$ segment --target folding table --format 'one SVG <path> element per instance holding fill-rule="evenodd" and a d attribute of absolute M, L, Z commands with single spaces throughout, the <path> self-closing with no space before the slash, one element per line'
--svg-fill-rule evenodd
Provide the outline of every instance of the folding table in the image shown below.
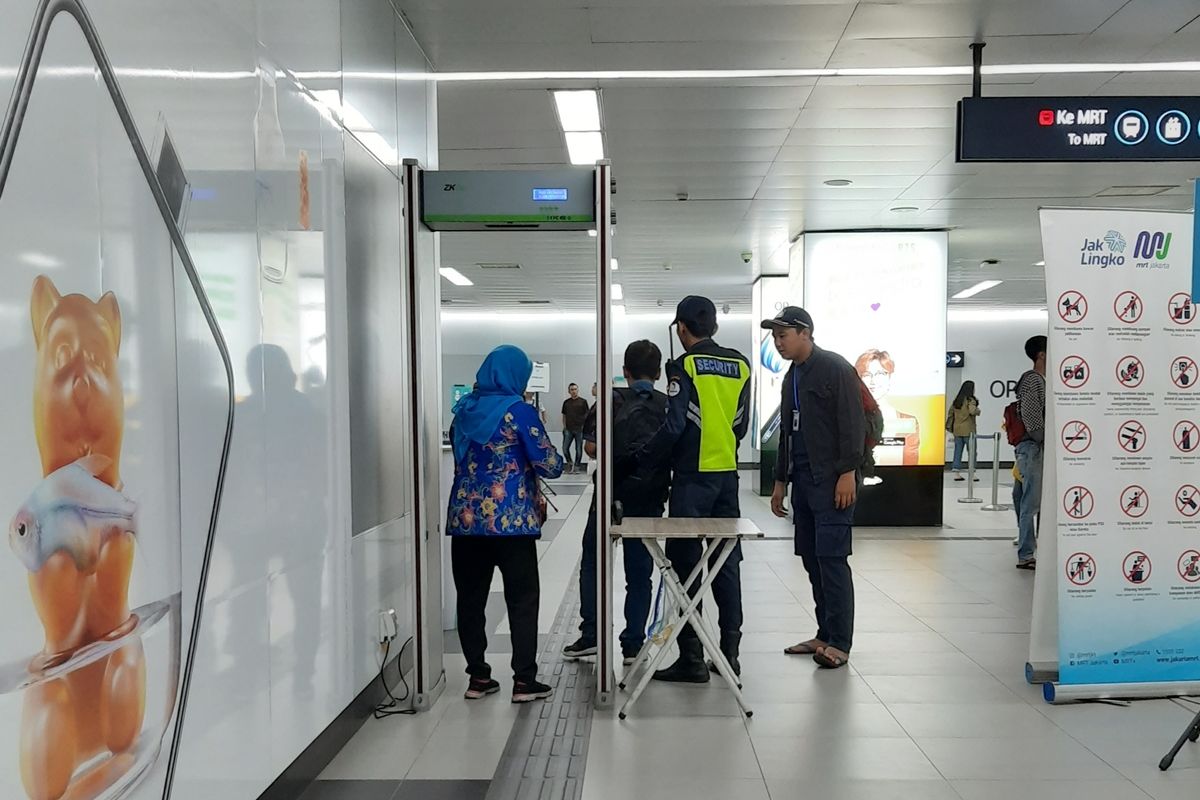
<path fill-rule="evenodd" d="M 690 623 L 697 634 L 704 649 L 729 687 L 746 716 L 751 717 L 753 712 L 747 705 L 738 680 L 719 646 L 719 640 L 700 611 L 701 600 L 741 539 L 762 538 L 763 533 L 752 520 L 741 518 L 625 518 L 622 523 L 609 529 L 613 540 L 637 539 L 643 542 L 660 572 L 665 589 L 676 602 L 678 612 L 667 640 L 657 649 L 648 639 L 619 685 L 623 690 L 641 672 L 633 692 L 620 710 L 619 718 L 624 720 L 643 692 L 685 625 Z M 702 557 L 686 580 L 681 582 L 660 544 L 659 539 L 692 539 L 701 538 L 704 544 Z M 689 595 L 688 590 L 700 580 L 695 599 Z M 700 578 L 711 559 L 706 577 Z"/>

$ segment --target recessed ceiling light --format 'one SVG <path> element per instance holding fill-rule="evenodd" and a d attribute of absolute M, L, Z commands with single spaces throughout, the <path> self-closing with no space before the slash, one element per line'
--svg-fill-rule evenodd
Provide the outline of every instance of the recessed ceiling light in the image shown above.
<path fill-rule="evenodd" d="M 618 301 L 623 300 L 623 287 L 619 284 L 614 283 L 611 286 L 612 299 Z"/>
<path fill-rule="evenodd" d="M 588 236 L 594 238 L 598 237 L 598 233 L 596 229 L 589 229 L 588 232 Z"/>
<path fill-rule="evenodd" d="M 1043 260 L 1041 261 L 1035 262 L 1034 261 L 1033 266 L 1040 267 L 1045 267 L 1045 261 Z"/>
<path fill-rule="evenodd" d="M 612 257 L 611 262 L 611 267 L 612 271 L 618 271 L 619 268 L 618 259 Z"/>
<path fill-rule="evenodd" d="M 890 211 L 894 213 L 913 213 L 919 211 L 919 208 L 915 206 L 897 206 L 891 208 Z"/>
<path fill-rule="evenodd" d="M 451 283 L 457 286 L 473 286 L 473 282 L 456 269 L 451 267 L 442 267 L 439 270 L 441 276 Z"/>
<path fill-rule="evenodd" d="M 979 283 L 952 296 L 952 299 L 966 299 L 974 296 L 1000 285 L 1003 282 L 999 280 L 987 280 Z"/>
<path fill-rule="evenodd" d="M 593 90 L 583 90 L 581 91 L 554 91 L 553 94 L 557 109 L 561 126 L 564 132 L 584 132 L 601 130 L 600 115 L 597 92 Z"/>
<path fill-rule="evenodd" d="M 853 181 L 846 179 L 832 179 L 824 181 L 824 185 L 832 187 L 843 187 L 852 185 Z"/>

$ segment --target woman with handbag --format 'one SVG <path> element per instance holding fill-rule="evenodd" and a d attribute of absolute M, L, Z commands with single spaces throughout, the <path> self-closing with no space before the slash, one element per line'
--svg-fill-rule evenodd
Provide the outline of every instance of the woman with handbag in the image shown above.
<path fill-rule="evenodd" d="M 952 466 L 956 481 L 966 480 L 961 473 L 963 453 L 969 446 L 977 431 L 977 417 L 981 414 L 978 401 L 974 395 L 975 385 L 973 381 L 964 381 L 947 415 L 946 430 L 954 436 L 954 454 Z"/>
<path fill-rule="evenodd" d="M 512 702 L 522 703 L 550 697 L 554 689 L 537 681 L 537 644 L 540 592 L 536 545 L 546 518 L 546 505 L 538 484 L 538 477 L 557 478 L 563 473 L 563 461 L 549 439 L 536 409 L 522 398 L 532 371 L 532 362 L 521 349 L 506 344 L 490 352 L 479 369 L 474 390 L 455 405 L 450 435 L 456 465 L 447 516 L 447 535 L 452 536 L 452 568 L 457 594 L 458 631 L 470 678 L 465 698 L 477 699 L 500 691 L 486 660 L 485 609 L 495 569 L 500 569 L 511 629 L 514 682 Z"/>

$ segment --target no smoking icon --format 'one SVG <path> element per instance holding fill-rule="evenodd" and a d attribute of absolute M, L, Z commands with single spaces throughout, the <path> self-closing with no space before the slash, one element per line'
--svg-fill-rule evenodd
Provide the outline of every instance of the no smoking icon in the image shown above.
<path fill-rule="evenodd" d="M 1090 377 L 1090 369 L 1087 363 L 1081 356 L 1069 356 L 1061 362 L 1060 373 L 1064 387 L 1071 389 L 1078 389 L 1085 385 Z"/>
<path fill-rule="evenodd" d="M 1075 454 L 1083 453 L 1090 447 L 1092 439 L 1091 431 L 1088 425 L 1080 421 L 1070 421 L 1064 427 L 1062 433 L 1062 443 L 1065 450 L 1070 453 Z"/>
<path fill-rule="evenodd" d="M 1200 431 L 1195 423 L 1187 420 L 1183 420 L 1176 424 L 1173 436 L 1175 445 L 1182 453 L 1192 453 L 1200 442 Z"/>
<path fill-rule="evenodd" d="M 1076 324 L 1082 321 L 1086 317 L 1088 309 L 1086 297 L 1080 292 L 1072 290 L 1063 293 L 1059 298 L 1058 311 L 1060 318 L 1068 324 Z"/>
<path fill-rule="evenodd" d="M 1144 367 L 1140 359 L 1135 356 L 1126 356 L 1119 361 L 1117 367 L 1117 377 L 1119 382 L 1126 388 L 1137 388 L 1143 382 L 1145 375 Z"/>
<path fill-rule="evenodd" d="M 1081 552 L 1072 554 L 1067 560 L 1065 568 L 1067 577 L 1072 584 L 1079 586 L 1086 586 L 1093 580 L 1096 574 L 1096 568 L 1095 559 L 1089 554 Z"/>
<path fill-rule="evenodd" d="M 1187 356 L 1179 356 L 1172 361 L 1170 373 L 1172 380 L 1178 388 L 1189 389 L 1195 386 L 1199 372 L 1195 360 Z"/>
<path fill-rule="evenodd" d="M 1145 515 L 1149 507 L 1149 498 L 1145 489 L 1137 485 L 1133 485 L 1126 488 L 1121 494 L 1121 510 L 1126 516 L 1137 519 Z"/>
<path fill-rule="evenodd" d="M 1175 498 L 1175 504 L 1179 513 L 1185 517 L 1191 518 L 1196 516 L 1200 511 L 1200 491 L 1194 486 L 1189 484 L 1181 487 L 1177 492 Z"/>
<path fill-rule="evenodd" d="M 1067 490 L 1064 496 L 1063 503 L 1065 514 L 1074 519 L 1084 519 L 1093 512 L 1095 499 L 1091 491 L 1081 486 L 1074 486 Z"/>
<path fill-rule="evenodd" d="M 1114 312 L 1120 321 L 1127 324 L 1133 324 L 1139 321 L 1143 312 L 1143 305 L 1140 296 L 1132 291 L 1125 291 L 1116 296 L 1114 303 Z"/>
<path fill-rule="evenodd" d="M 1200 552 L 1192 549 L 1189 549 L 1180 556 L 1177 567 L 1180 577 L 1190 583 L 1200 582 Z"/>

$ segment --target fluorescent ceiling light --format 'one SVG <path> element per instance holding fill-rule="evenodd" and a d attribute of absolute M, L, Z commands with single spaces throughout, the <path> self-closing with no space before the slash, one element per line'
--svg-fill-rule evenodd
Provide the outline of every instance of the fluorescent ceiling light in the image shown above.
<path fill-rule="evenodd" d="M 1041 261 L 1035 262 L 1034 261 L 1033 266 L 1040 267 L 1044 267 L 1045 265 L 1045 261 L 1043 260 Z"/>
<path fill-rule="evenodd" d="M 553 92 L 561 126 L 564 132 L 588 132 L 601 130 L 600 115 L 597 92 L 593 90 L 581 91 L 557 91 Z"/>
<path fill-rule="evenodd" d="M 588 232 L 588 236 L 592 238 L 596 238 L 598 235 L 598 233 L 596 229 L 589 229 Z"/>
<path fill-rule="evenodd" d="M 623 287 L 619 284 L 615 283 L 611 285 L 611 290 L 612 298 L 618 301 L 623 300 Z"/>
<path fill-rule="evenodd" d="M 574 165 L 593 165 L 604 158 L 603 140 L 600 131 L 590 132 L 566 132 L 565 134 L 570 162 Z"/>
<path fill-rule="evenodd" d="M 474 285 L 472 281 L 456 269 L 451 267 L 443 267 L 439 269 L 440 275 L 451 283 L 457 286 L 470 286 Z"/>
<path fill-rule="evenodd" d="M 612 257 L 611 262 L 611 269 L 614 271 L 618 271 L 619 267 L 618 263 L 618 259 Z"/>
<path fill-rule="evenodd" d="M 997 286 L 1001 284 L 1002 280 L 985 280 L 952 296 L 952 299 L 966 299 L 972 297 Z"/>
<path fill-rule="evenodd" d="M 623 317 L 627 316 L 627 312 L 626 307 L 622 304 L 615 304 L 611 307 L 615 316 Z"/>

